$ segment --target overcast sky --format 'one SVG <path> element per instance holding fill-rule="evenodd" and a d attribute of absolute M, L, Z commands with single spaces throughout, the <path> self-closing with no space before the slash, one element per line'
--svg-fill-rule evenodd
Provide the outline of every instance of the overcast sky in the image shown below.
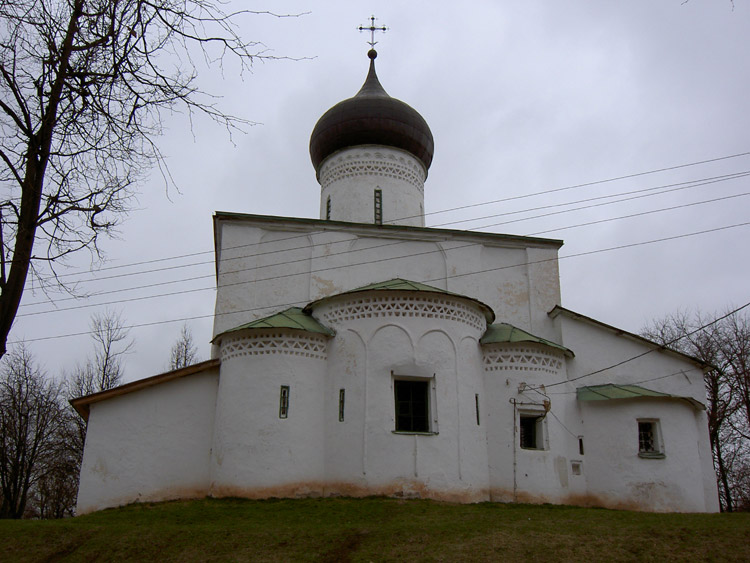
<path fill-rule="evenodd" d="M 308 153 L 309 136 L 318 118 L 332 105 L 357 93 L 367 73 L 367 36 L 355 30 L 373 14 L 390 29 L 378 38 L 377 73 L 386 91 L 420 111 L 434 133 L 435 155 L 424 190 L 428 225 L 564 239 L 560 262 L 562 306 L 635 333 L 651 320 L 679 310 L 721 311 L 749 302 L 748 226 L 732 226 L 750 222 L 750 178 L 715 178 L 750 171 L 750 155 L 725 158 L 750 151 L 750 7 L 745 0 L 725 0 L 479 1 L 459 3 L 440 0 L 402 2 L 330 0 L 321 2 L 278 1 L 253 7 L 284 13 L 310 13 L 298 18 L 248 17 L 241 21 L 244 37 L 262 42 L 272 55 L 308 58 L 260 63 L 243 79 L 229 66 L 222 77 L 215 67 L 201 76 L 205 90 L 221 95 L 222 109 L 259 123 L 230 141 L 224 129 L 198 118 L 191 127 L 185 115 L 170 116 L 160 143 L 180 192 L 166 192 L 158 171 L 140 188 L 137 206 L 121 226 L 119 240 L 105 241 L 106 268 L 92 274 L 87 256 L 81 256 L 65 271 L 83 293 L 111 292 L 75 300 L 28 290 L 9 340 L 25 339 L 50 374 L 58 374 L 85 360 L 91 344 L 86 336 L 39 339 L 87 332 L 91 314 L 108 308 L 120 312 L 136 345 L 126 360 L 127 381 L 165 371 L 171 347 L 187 317 L 203 360 L 208 358 L 215 293 L 212 212 L 223 211 L 318 218 L 319 189 Z M 680 168 L 608 182 L 601 181 L 674 167 Z"/>

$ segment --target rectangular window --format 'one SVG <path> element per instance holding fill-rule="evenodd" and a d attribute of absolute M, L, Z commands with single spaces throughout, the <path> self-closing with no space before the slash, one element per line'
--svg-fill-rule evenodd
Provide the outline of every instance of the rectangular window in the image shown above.
<path fill-rule="evenodd" d="M 345 403 L 345 389 L 340 389 L 339 394 L 339 412 L 338 410 L 339 421 L 342 422 L 344 421 Z"/>
<path fill-rule="evenodd" d="M 429 382 L 418 380 L 394 380 L 396 432 L 429 432 Z"/>
<path fill-rule="evenodd" d="M 638 438 L 639 456 L 643 457 L 656 458 L 664 457 L 663 447 L 661 441 L 659 422 L 658 420 L 638 420 Z"/>
<path fill-rule="evenodd" d="M 328 196 L 326 206 L 326 220 L 330 220 L 331 216 L 331 198 L 332 197 Z"/>
<path fill-rule="evenodd" d="M 537 413 L 521 413 L 519 417 L 519 444 L 522 449 L 536 449 L 538 450 L 545 449 L 544 432 L 544 415 Z"/>
<path fill-rule="evenodd" d="M 279 418 L 285 419 L 288 417 L 289 405 L 289 398 L 290 390 L 289 386 L 282 385 L 280 388 L 279 411 Z"/>
<path fill-rule="evenodd" d="M 584 451 L 583 436 L 579 436 L 578 439 L 578 445 L 579 453 L 580 455 L 584 455 Z"/>
<path fill-rule="evenodd" d="M 480 425 L 480 418 L 479 399 L 479 395 L 475 393 L 475 401 L 476 421 L 477 425 Z"/>
<path fill-rule="evenodd" d="M 382 189 L 374 189 L 374 223 L 380 225 L 382 224 Z"/>

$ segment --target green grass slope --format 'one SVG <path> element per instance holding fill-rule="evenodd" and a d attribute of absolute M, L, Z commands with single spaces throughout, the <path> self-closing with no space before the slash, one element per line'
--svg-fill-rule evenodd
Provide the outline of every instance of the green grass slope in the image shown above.
<path fill-rule="evenodd" d="M 128 506 L 71 519 L 54 521 L 0 521 L 0 561 L 250 561 L 520 561 L 653 560 L 750 561 L 750 514 L 657 514 L 546 505 L 516 505 L 489 503 L 461 505 L 421 500 L 339 498 L 255 501 L 236 499 L 186 501 Z"/>

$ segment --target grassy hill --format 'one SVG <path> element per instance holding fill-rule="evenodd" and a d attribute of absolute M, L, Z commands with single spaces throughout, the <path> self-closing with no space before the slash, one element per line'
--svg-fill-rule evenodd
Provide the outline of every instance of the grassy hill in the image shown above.
<path fill-rule="evenodd" d="M 188 501 L 135 505 L 60 521 L 0 521 L 0 561 L 92 561 L 96 560 L 221 561 L 261 560 L 266 561 L 387 561 L 404 560 L 455 561 L 460 560 L 485 561 L 685 560 L 750 561 L 750 514 L 657 514 L 545 505 L 474 504 L 460 505 L 422 500 L 402 500 L 377 498 L 355 499 L 250 500 L 233 499 Z"/>

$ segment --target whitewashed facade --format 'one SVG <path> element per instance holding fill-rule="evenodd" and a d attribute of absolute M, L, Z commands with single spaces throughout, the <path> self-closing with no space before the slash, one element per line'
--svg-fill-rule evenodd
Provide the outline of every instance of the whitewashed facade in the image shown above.
<path fill-rule="evenodd" d="M 561 307 L 557 254 L 562 241 L 424 227 L 424 184 L 432 155 L 432 135 L 413 109 L 388 97 L 377 82 L 373 64 L 361 93 L 328 111 L 314 131 L 310 149 L 321 189 L 320 220 L 221 213 L 214 216 L 217 269 L 217 295 L 212 360 L 75 400 L 73 404 L 89 422 L 78 500 L 79 514 L 131 502 L 209 496 L 393 495 L 470 502 L 494 500 L 567 503 L 664 511 L 717 512 L 718 500 L 709 446 L 701 363 Z"/>

